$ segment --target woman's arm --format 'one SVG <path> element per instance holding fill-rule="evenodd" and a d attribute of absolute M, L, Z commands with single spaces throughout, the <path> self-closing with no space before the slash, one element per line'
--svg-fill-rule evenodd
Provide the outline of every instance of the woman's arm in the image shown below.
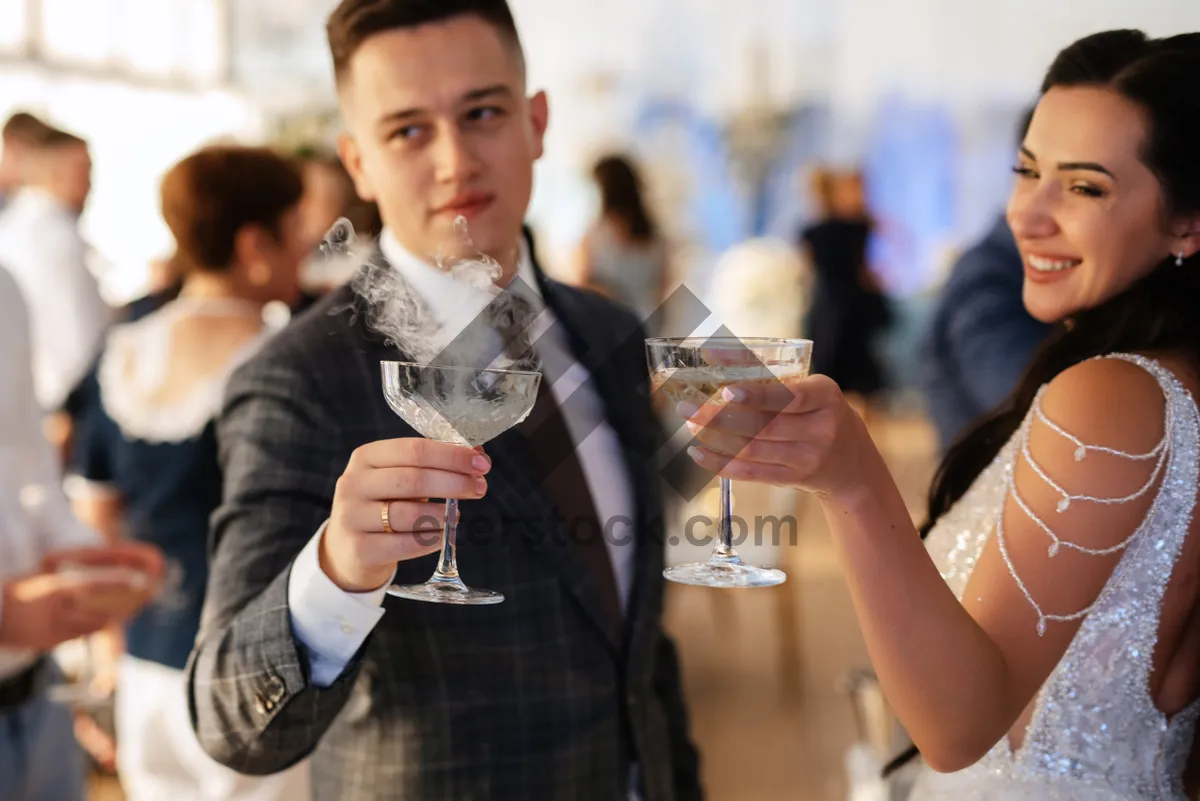
<path fill-rule="evenodd" d="M 1069 615 L 1090 607 L 1108 579 L 1122 551 L 1102 556 L 1080 553 L 1065 542 L 1098 551 L 1121 544 L 1138 526 L 1157 491 L 1154 460 L 1136 462 L 1092 451 L 1076 462 L 1077 445 L 1040 421 L 1031 426 L 1028 448 L 1045 475 L 1077 496 L 1120 497 L 1151 484 L 1143 495 L 1122 505 L 1101 505 L 1077 500 L 1058 513 L 1060 497 L 1023 456 L 1017 460 L 1014 485 L 1022 501 L 1065 543 L 1050 557 L 1051 538 L 1010 495 L 959 604 L 929 558 L 882 458 L 862 424 L 830 380 L 816 375 L 790 386 L 739 386 L 743 399 L 704 407 L 693 419 L 694 431 L 705 446 L 693 455 L 701 465 L 716 468 L 731 454 L 738 455 L 719 472 L 727 477 L 801 487 L 817 493 L 837 543 L 868 649 L 889 701 L 932 767 L 948 772 L 973 764 L 1010 731 L 1069 645 L 1080 622 L 1047 622 L 1044 635 L 1039 637 L 1039 615 L 1018 584 L 1013 572 L 1045 614 Z M 1045 416 L 1084 442 L 1137 453 L 1151 451 L 1163 435 L 1164 400 L 1156 381 L 1139 368 L 1116 360 L 1081 363 L 1054 379 L 1041 401 Z M 1002 540 L 1016 571 L 1010 571 L 999 547 Z"/>

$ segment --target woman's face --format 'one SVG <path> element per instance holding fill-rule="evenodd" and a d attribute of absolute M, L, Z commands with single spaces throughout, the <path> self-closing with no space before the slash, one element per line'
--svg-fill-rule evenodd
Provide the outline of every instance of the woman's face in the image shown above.
<path fill-rule="evenodd" d="M 833 210 L 837 216 L 845 218 L 856 218 L 862 216 L 866 213 L 866 204 L 864 187 L 862 178 L 858 173 L 852 172 L 839 175 L 834 178 L 831 193 Z"/>
<path fill-rule="evenodd" d="M 1023 144 L 1016 169 L 1018 176 L 1006 213 L 1024 261 L 1025 276 L 1023 295 L 1026 308 L 1037 319 L 1052 323 L 1101 304 L 1121 293 L 1182 247 L 1188 257 L 1196 246 L 1166 218 L 1160 181 L 1139 158 L 1147 131 L 1142 112 L 1133 103 L 1106 89 L 1090 87 L 1052 88 L 1039 102 Z"/>

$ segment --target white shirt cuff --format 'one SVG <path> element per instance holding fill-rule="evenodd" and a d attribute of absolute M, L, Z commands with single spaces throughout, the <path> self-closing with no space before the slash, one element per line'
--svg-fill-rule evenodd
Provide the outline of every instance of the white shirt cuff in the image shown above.
<path fill-rule="evenodd" d="M 339 588 L 321 569 L 319 559 L 320 542 L 328 522 L 319 529 L 294 561 L 289 575 L 288 602 L 293 632 L 298 643 L 308 652 L 312 684 L 319 687 L 328 687 L 336 681 L 384 614 L 382 603 L 390 580 L 377 590 L 361 593 L 349 593 Z"/>

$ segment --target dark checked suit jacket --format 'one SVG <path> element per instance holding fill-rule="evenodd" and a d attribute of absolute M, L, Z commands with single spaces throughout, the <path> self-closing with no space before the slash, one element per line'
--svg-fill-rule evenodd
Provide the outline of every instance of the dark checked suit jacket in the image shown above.
<path fill-rule="evenodd" d="M 340 678 L 330 688 L 317 688 L 290 624 L 287 592 L 290 564 L 330 513 L 336 481 L 355 448 L 375 440 L 416 435 L 384 404 L 378 362 L 402 357 L 364 326 L 351 289 L 336 290 L 281 334 L 232 378 L 219 428 L 226 497 L 213 522 L 213 557 L 203 625 L 188 668 L 192 720 L 205 750 L 220 762 L 247 775 L 277 772 L 311 755 L 316 799 L 490 801 L 625 801 L 630 762 L 639 763 L 646 801 L 700 800 L 697 754 L 689 740 L 675 648 L 661 628 L 663 585 L 662 501 L 654 459 L 659 437 L 649 403 L 641 327 L 630 313 L 593 294 L 547 280 L 538 272 L 546 300 L 568 331 L 573 352 L 590 373 L 619 440 L 636 497 L 638 552 L 632 601 L 622 633 L 604 624 L 602 601 L 579 545 L 564 537 L 531 477 L 524 436 L 512 429 L 484 447 L 493 460 L 486 498 L 462 503 L 460 528 L 489 534 L 460 541 L 460 568 L 466 583 L 503 592 L 505 603 L 486 607 L 432 605 L 387 598 L 382 620 Z M 432 573 L 433 556 L 399 564 L 397 582 L 420 583 Z"/>

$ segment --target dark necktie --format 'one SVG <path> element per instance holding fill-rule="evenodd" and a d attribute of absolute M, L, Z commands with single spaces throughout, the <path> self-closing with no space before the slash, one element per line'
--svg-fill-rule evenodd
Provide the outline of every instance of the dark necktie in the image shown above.
<path fill-rule="evenodd" d="M 623 618 L 611 559 L 603 535 L 603 526 L 596 511 L 587 482 L 565 419 L 544 375 L 533 410 L 517 428 L 528 440 L 529 457 L 534 471 L 533 478 L 555 510 L 557 519 L 562 520 L 568 536 L 567 547 L 580 549 L 599 594 L 607 624 L 617 633 L 621 630 Z"/>
<path fill-rule="evenodd" d="M 623 616 L 611 560 L 603 535 L 603 525 L 596 511 L 593 499 L 564 416 L 549 387 L 558 376 L 544 372 L 536 401 L 530 415 L 516 428 L 526 437 L 534 482 L 541 490 L 564 525 L 568 538 L 565 547 L 578 548 L 583 557 L 600 597 L 606 623 L 615 634 L 621 632 Z M 530 302 L 516 293 L 505 292 L 509 312 L 496 321 L 506 343 L 505 349 L 512 358 L 526 357 L 532 348 L 528 338 L 528 327 L 537 314 Z"/>

